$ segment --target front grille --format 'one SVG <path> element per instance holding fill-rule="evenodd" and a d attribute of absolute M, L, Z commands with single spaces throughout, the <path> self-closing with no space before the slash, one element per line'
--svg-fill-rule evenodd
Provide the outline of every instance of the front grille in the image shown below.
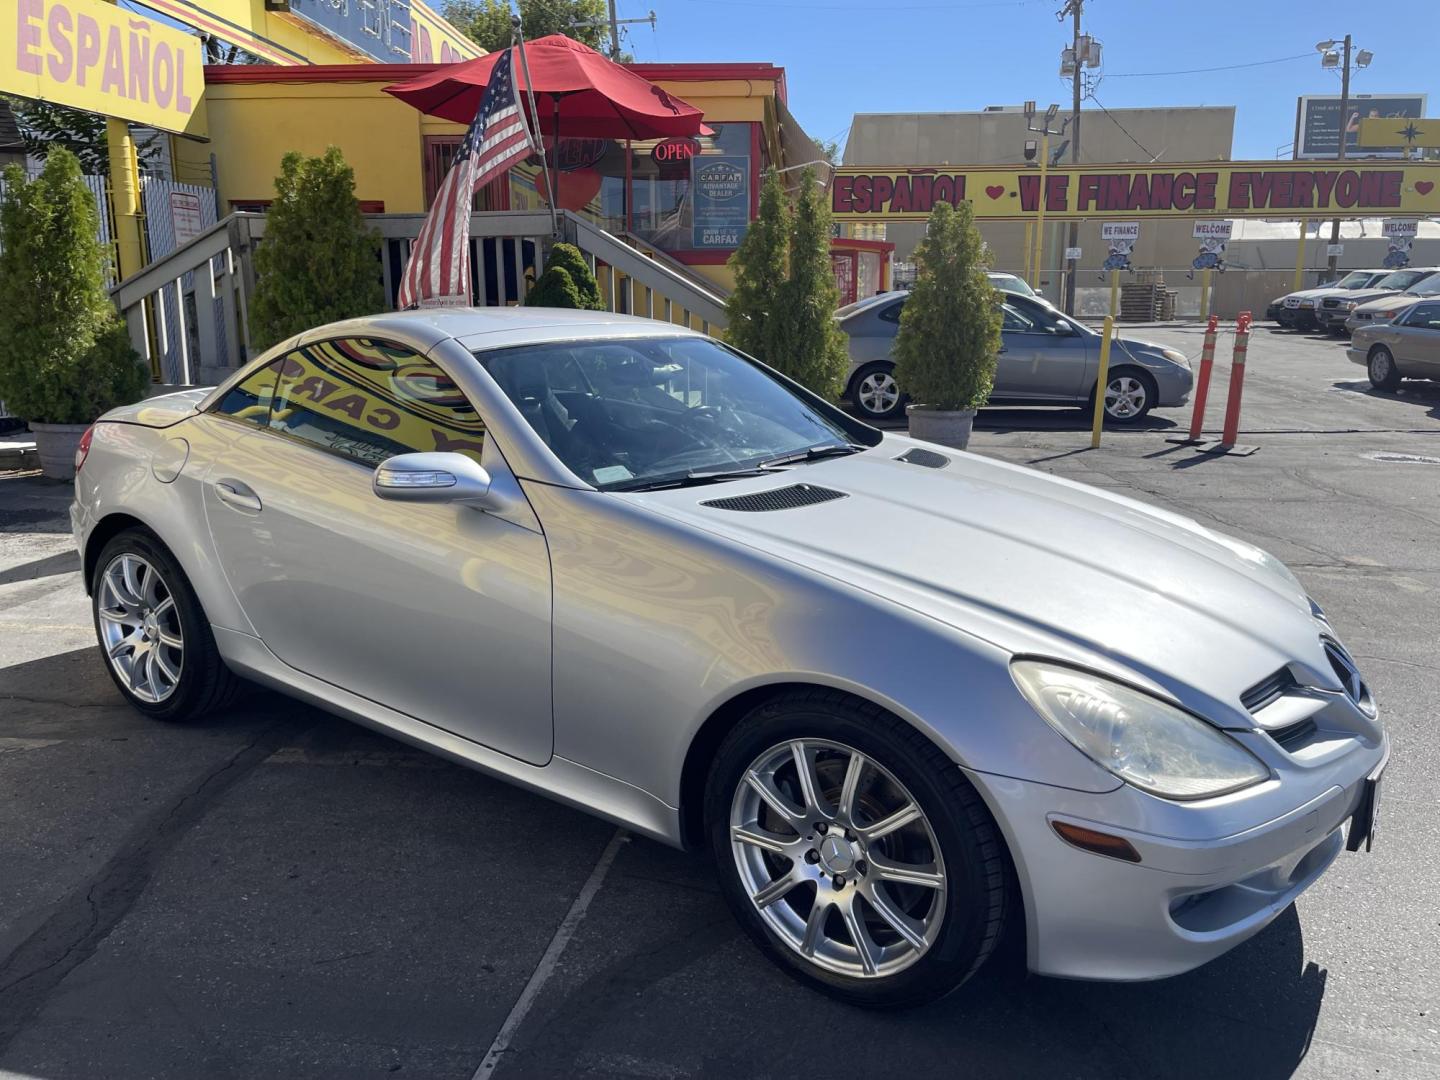
<path fill-rule="evenodd" d="M 942 454 L 920 448 L 913 448 L 899 456 L 896 460 L 923 467 L 935 469 L 943 468 L 950 463 L 950 459 Z"/>
<path fill-rule="evenodd" d="M 1242 704 L 1252 714 L 1264 708 L 1297 686 L 1295 678 L 1288 667 L 1281 669 L 1243 692 L 1240 699 Z"/>
<path fill-rule="evenodd" d="M 1341 300 L 1337 298 L 1327 298 L 1322 301 L 1323 308 L 1332 309 L 1337 308 L 1341 305 Z"/>
<path fill-rule="evenodd" d="M 1374 715 L 1374 704 L 1368 687 L 1360 674 L 1354 661 L 1339 643 L 1329 638 L 1322 639 L 1327 659 L 1350 700 L 1369 715 Z"/>
<path fill-rule="evenodd" d="M 846 493 L 805 484 L 795 484 L 789 486 L 755 493 L 701 502 L 704 507 L 741 512 L 770 512 L 802 507 L 845 498 Z"/>
<path fill-rule="evenodd" d="M 1310 741 L 1319 729 L 1313 718 L 1307 718 L 1296 723 L 1269 732 L 1270 737 L 1283 749 L 1292 753 Z"/>

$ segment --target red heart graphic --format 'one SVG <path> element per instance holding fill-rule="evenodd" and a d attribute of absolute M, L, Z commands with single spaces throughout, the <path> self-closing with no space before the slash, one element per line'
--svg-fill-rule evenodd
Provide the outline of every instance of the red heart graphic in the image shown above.
<path fill-rule="evenodd" d="M 1417 193 L 1424 195 L 1428 195 L 1434 187 L 1434 181 L 1417 181 L 1414 186 Z"/>
<path fill-rule="evenodd" d="M 997 199 L 1005 193 L 1005 187 L 1000 185 L 995 186 L 987 186 L 985 190 L 987 195 L 992 199 Z"/>

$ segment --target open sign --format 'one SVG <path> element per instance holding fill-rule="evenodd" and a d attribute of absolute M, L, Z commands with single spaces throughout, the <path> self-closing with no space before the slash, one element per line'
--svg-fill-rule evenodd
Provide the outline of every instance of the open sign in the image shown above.
<path fill-rule="evenodd" d="M 652 157 L 654 161 L 661 164 L 688 161 L 698 156 L 700 152 L 700 145 L 697 140 L 681 137 L 662 140 L 657 143 L 652 150 Z"/>

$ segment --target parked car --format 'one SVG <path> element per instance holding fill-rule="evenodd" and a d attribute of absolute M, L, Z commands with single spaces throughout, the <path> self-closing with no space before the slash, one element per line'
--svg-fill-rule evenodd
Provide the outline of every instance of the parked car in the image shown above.
<path fill-rule="evenodd" d="M 1414 303 L 1392 319 L 1384 322 L 1376 321 L 1356 328 L 1348 354 L 1351 361 L 1365 366 L 1370 382 L 1375 388 L 1390 391 L 1397 389 L 1404 378 L 1440 379 L 1440 300 L 1422 300 Z"/>
<path fill-rule="evenodd" d="M 1367 287 L 1392 272 L 1384 269 L 1351 271 L 1335 282 L 1309 289 L 1293 292 L 1276 300 L 1276 320 L 1282 328 L 1308 331 L 1317 329 L 1319 325 L 1316 315 L 1316 308 L 1325 295 L 1333 295 L 1333 290 L 1350 291 Z"/>
<path fill-rule="evenodd" d="M 1351 313 L 1359 306 L 1370 301 L 1403 293 L 1434 272 L 1434 268 L 1408 268 L 1393 271 L 1364 288 L 1322 296 L 1315 312 L 1319 328 L 1335 335 L 1343 332 Z"/>
<path fill-rule="evenodd" d="M 990 405 L 1092 405 L 1101 335 L 1037 297 L 1006 294 L 1000 353 Z M 851 365 L 844 395 L 861 417 L 874 423 L 900 416 L 909 400 L 895 378 L 892 350 L 907 292 L 876 297 L 867 307 L 837 315 L 849 339 Z M 1175 406 L 1185 404 L 1194 378 L 1185 354 L 1168 347 L 1126 338 L 1114 339 L 1105 405 L 1107 418 L 1117 423 L 1136 423 L 1155 406 Z"/>
<path fill-rule="evenodd" d="M 1402 293 L 1389 294 L 1381 298 L 1359 303 L 1350 313 L 1346 321 L 1346 329 L 1352 335 L 1358 327 L 1375 322 L 1386 322 L 1407 309 L 1418 300 L 1440 295 L 1440 268 L 1429 268 Z"/>
<path fill-rule="evenodd" d="M 1174 513 L 1023 468 L 877 431 L 718 341 L 653 320 L 545 309 L 465 309 L 375 316 L 318 328 L 271 349 L 214 389 L 178 393 L 106 413 L 83 437 L 71 514 L 105 665 L 124 699 L 157 721 L 191 722 L 226 701 L 245 677 L 672 844 L 710 848 L 725 898 L 749 935 L 788 972 L 853 1003 L 898 1004 L 931 998 L 963 982 L 990 954 L 1011 918 L 1033 971 L 1072 978 L 1147 979 L 1188 971 L 1258 932 L 1322 875 L 1344 846 L 1366 846 L 1388 743 L 1369 690 L 1331 625 L 1292 574 L 1269 554 Z"/>

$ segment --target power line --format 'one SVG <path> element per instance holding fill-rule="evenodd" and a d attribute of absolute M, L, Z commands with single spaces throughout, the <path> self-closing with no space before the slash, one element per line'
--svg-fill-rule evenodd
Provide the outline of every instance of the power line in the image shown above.
<path fill-rule="evenodd" d="M 1152 162 L 1156 161 L 1160 155 L 1154 154 L 1129 132 L 1120 122 L 1096 97 L 1092 88 L 1087 95 L 1100 109 L 1147 157 Z"/>
<path fill-rule="evenodd" d="M 958 4 L 954 3 L 907 3 L 886 5 L 884 11 L 927 10 L 959 11 L 1002 8 L 1015 8 L 1053 2 L 1053 0 L 990 0 L 986 2 Z M 797 4 L 790 8 L 791 12 L 821 11 L 828 10 L 863 12 L 872 12 L 876 9 L 874 3 L 850 4 L 830 2 L 802 5 Z M 687 0 L 687 2 L 723 6 L 760 7 L 772 9 L 776 7 L 774 0 Z"/>
<path fill-rule="evenodd" d="M 1121 73 L 1106 73 L 1107 78 L 1143 77 L 1159 77 L 1235 70 L 1289 62 L 1315 56 L 1313 52 L 1245 63 L 1195 69 L 1164 71 Z"/>

